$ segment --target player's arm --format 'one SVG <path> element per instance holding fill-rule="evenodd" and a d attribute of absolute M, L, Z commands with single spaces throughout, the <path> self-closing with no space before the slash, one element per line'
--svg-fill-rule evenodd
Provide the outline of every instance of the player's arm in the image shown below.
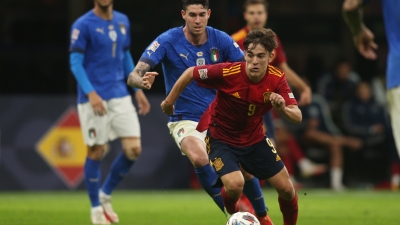
<path fill-rule="evenodd" d="M 129 75 L 128 80 L 127 82 L 129 86 L 137 88 L 149 90 L 154 82 L 155 76 L 159 75 L 158 74 L 157 72 L 149 72 L 151 68 L 149 64 L 145 62 L 141 61 L 140 60 L 134 69 Z"/>
<path fill-rule="evenodd" d="M 288 62 L 284 62 L 280 64 L 279 63 L 279 68 L 285 73 L 287 81 L 290 84 L 300 92 L 300 98 L 298 104 L 301 106 L 307 105 L 311 103 L 312 94 L 311 89 L 298 75 L 296 72 L 291 69 L 287 63 Z"/>
<path fill-rule="evenodd" d="M 71 52 L 70 55 L 70 68 L 79 85 L 87 96 L 96 116 L 97 115 L 101 116 L 105 114 L 106 114 L 106 110 L 103 104 L 102 99 L 97 93 L 91 83 L 83 66 L 83 63 L 85 55 L 83 53 L 77 52 Z"/>
<path fill-rule="evenodd" d="M 276 93 L 272 93 L 270 97 L 270 100 L 273 107 L 280 113 L 285 117 L 285 119 L 292 123 L 298 124 L 301 123 L 302 119 L 302 115 L 300 110 L 297 105 L 287 105 L 286 107 L 285 100 L 281 95 L 280 95 Z"/>
<path fill-rule="evenodd" d="M 363 0 L 345 0 L 342 6 L 343 16 L 345 20 L 353 35 L 354 44 L 360 53 L 362 55 L 366 58 L 372 60 L 376 59 L 377 56 L 374 50 L 376 50 L 378 46 L 374 41 L 374 35 L 365 25 L 363 19 L 363 11 L 362 6 Z"/>
<path fill-rule="evenodd" d="M 141 89 L 133 88 L 133 89 L 135 93 L 135 98 L 137 102 L 139 110 L 138 111 L 139 115 L 146 115 L 150 110 L 151 106 L 147 98 L 144 93 Z M 129 77 L 129 73 L 134 70 L 134 63 L 133 59 L 129 50 L 124 51 L 124 59 L 123 63 L 124 67 L 124 73 L 127 79 Z"/>
<path fill-rule="evenodd" d="M 179 96 L 187 86 L 191 83 L 193 79 L 193 75 L 194 67 L 191 67 L 185 70 L 185 71 L 176 82 L 168 95 L 165 100 L 161 103 L 161 107 L 163 112 L 168 115 L 172 115 L 174 112 L 174 104 Z"/>

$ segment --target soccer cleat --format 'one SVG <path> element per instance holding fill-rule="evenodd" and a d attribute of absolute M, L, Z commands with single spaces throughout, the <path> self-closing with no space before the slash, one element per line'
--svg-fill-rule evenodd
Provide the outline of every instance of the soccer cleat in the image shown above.
<path fill-rule="evenodd" d="M 93 207 L 91 210 L 91 220 L 92 224 L 97 225 L 106 225 L 110 224 L 110 221 L 105 217 L 103 208 L 101 207 L 103 206 L 96 206 L 98 207 Z"/>
<path fill-rule="evenodd" d="M 101 205 L 102 205 L 105 217 L 111 222 L 113 223 L 117 223 L 119 222 L 119 218 L 117 214 L 114 211 L 112 207 L 111 200 L 111 196 L 106 194 L 102 191 L 100 189 L 99 193 L 99 197 Z"/>
<path fill-rule="evenodd" d="M 260 223 L 260 225 L 274 225 L 272 221 L 268 215 L 264 216 L 266 217 L 260 217 L 256 216 Z"/>

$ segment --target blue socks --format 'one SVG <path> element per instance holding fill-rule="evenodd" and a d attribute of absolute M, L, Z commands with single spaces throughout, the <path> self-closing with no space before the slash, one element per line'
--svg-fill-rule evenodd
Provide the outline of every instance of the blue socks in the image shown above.
<path fill-rule="evenodd" d="M 112 165 L 111 169 L 102 187 L 102 190 L 105 194 L 110 195 L 115 188 L 128 172 L 134 162 L 126 157 L 124 153 L 123 152 L 119 154 L 119 155 L 114 161 Z"/>
<path fill-rule="evenodd" d="M 96 161 L 86 157 L 86 161 L 84 167 L 85 180 L 87 188 L 87 190 L 91 203 L 92 207 L 100 206 L 99 195 L 100 182 L 101 176 L 100 165 L 100 161 Z"/>
<path fill-rule="evenodd" d="M 223 213 L 224 211 L 224 206 L 221 194 L 221 188 L 213 188 L 212 185 L 213 183 L 218 177 L 213 168 L 208 164 L 202 167 L 196 168 L 195 167 L 195 171 L 199 181 L 205 191 L 212 197 L 214 201 L 221 210 Z"/>
<path fill-rule="evenodd" d="M 265 217 L 266 215 L 266 211 L 268 210 L 265 204 L 263 195 L 260 186 L 259 181 L 255 176 L 252 180 L 248 181 L 246 181 L 244 187 L 243 192 L 249 200 L 251 203 L 254 209 L 257 216 L 261 217 Z"/>

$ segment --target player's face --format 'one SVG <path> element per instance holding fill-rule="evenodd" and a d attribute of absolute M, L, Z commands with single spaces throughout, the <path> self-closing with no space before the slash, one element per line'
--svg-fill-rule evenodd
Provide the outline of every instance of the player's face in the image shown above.
<path fill-rule="evenodd" d="M 190 33 L 194 35 L 200 35 L 204 33 L 212 10 L 204 8 L 201 4 L 192 4 L 194 5 L 189 5 L 186 10 L 186 11 L 182 10 L 181 13 L 183 18 L 186 22 L 186 26 Z"/>
<path fill-rule="evenodd" d="M 274 51 L 271 52 L 273 53 L 269 53 L 262 45 L 258 44 L 254 47 L 253 44 L 250 44 L 245 52 L 246 68 L 247 75 L 252 79 L 253 78 L 257 80 L 257 78 L 262 78 L 266 72 L 268 65 L 268 64 L 272 59 L 274 55 Z"/>
<path fill-rule="evenodd" d="M 113 4 L 113 0 L 95 0 L 95 4 L 99 6 L 100 8 L 105 9 L 112 5 Z"/>
<path fill-rule="evenodd" d="M 262 4 L 251 4 L 253 5 L 248 5 L 246 10 L 244 13 L 244 18 L 246 21 L 251 30 L 256 29 L 264 28 L 265 25 L 267 21 L 267 13 L 264 5 Z"/>

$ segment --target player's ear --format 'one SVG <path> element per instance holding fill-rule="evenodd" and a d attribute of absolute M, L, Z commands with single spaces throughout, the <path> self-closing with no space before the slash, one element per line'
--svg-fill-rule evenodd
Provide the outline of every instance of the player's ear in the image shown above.
<path fill-rule="evenodd" d="M 210 18 L 211 13 L 211 9 L 208 9 L 207 12 L 208 18 Z"/>
<path fill-rule="evenodd" d="M 183 19 L 186 20 L 186 11 L 185 10 L 181 10 L 181 14 Z"/>
<path fill-rule="evenodd" d="M 269 58 L 268 62 L 271 63 L 275 57 L 276 53 L 275 55 L 275 50 L 274 48 L 271 52 L 270 54 L 269 52 Z"/>

